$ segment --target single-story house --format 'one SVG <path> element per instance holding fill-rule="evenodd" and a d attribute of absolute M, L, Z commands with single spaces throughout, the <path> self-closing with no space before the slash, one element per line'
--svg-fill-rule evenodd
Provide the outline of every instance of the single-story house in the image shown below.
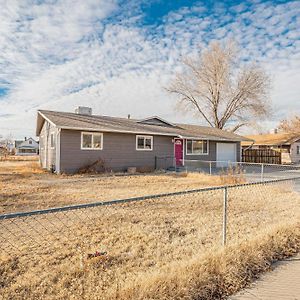
<path fill-rule="evenodd" d="M 275 131 L 274 133 L 254 135 L 245 136 L 254 142 L 248 141 L 243 141 L 242 144 L 243 149 L 249 148 L 254 149 L 271 149 L 277 151 L 281 153 L 281 159 L 282 163 L 300 163 L 300 136 L 295 134 L 289 133 L 279 132 Z"/>
<path fill-rule="evenodd" d="M 26 136 L 24 140 L 15 140 L 15 155 L 19 155 L 23 156 L 28 155 L 28 156 L 33 155 L 38 155 L 39 149 L 39 145 L 37 141 L 36 141 L 32 138 L 26 138 Z"/>
<path fill-rule="evenodd" d="M 36 133 L 39 137 L 40 147 L 40 160 L 42 168 L 51 169 L 58 173 L 73 173 L 85 166 L 91 164 L 99 159 L 103 160 L 107 169 L 115 171 L 123 171 L 130 167 L 146 167 L 155 168 L 156 158 L 167 156 L 175 158 L 177 166 L 184 165 L 190 160 L 221 161 L 241 161 L 241 141 L 248 139 L 230 132 L 210 127 L 182 124 L 174 124 L 156 116 L 139 120 L 135 119 L 93 115 L 90 108 L 84 107 L 78 107 L 74 113 L 43 110 L 38 110 Z"/>

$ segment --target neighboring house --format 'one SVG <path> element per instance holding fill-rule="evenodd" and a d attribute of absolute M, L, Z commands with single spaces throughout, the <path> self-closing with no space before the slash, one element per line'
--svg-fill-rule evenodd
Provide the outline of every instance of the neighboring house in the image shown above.
<path fill-rule="evenodd" d="M 175 156 L 177 165 L 184 165 L 189 160 L 199 160 L 240 161 L 241 153 L 240 141 L 248 139 L 235 134 L 215 128 L 183 124 L 173 124 L 156 116 L 140 120 L 103 116 L 91 115 L 91 108 L 79 107 L 74 113 L 40 110 L 37 115 L 37 127 L 36 132 L 40 142 L 40 160 L 43 168 L 54 170 L 58 173 L 75 173 L 81 168 L 100 159 L 104 161 L 107 168 L 114 171 L 123 171 L 130 167 L 143 168 L 141 167 L 155 168 L 156 157 Z"/>
<path fill-rule="evenodd" d="M 294 134 L 286 133 L 272 133 L 270 134 L 249 135 L 245 137 L 255 141 L 254 142 L 244 141 L 242 144 L 243 149 L 249 148 L 254 149 L 271 149 L 277 151 L 281 153 L 281 159 L 282 163 L 300 163 L 300 137 Z"/>
<path fill-rule="evenodd" d="M 30 137 L 31 138 L 26 138 L 23 140 L 16 140 L 15 143 L 15 155 L 38 155 L 39 151 L 39 145 L 37 141 Z"/>

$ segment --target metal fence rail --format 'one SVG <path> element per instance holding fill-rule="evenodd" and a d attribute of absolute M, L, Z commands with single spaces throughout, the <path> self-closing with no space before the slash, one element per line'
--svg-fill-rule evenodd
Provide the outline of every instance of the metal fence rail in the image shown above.
<path fill-rule="evenodd" d="M 98 236 L 86 236 L 78 234 L 81 228 L 91 226 L 102 218 L 103 220 L 111 218 L 128 219 L 126 213 L 131 214 L 131 210 L 138 214 L 138 206 L 142 211 L 145 209 L 158 209 L 163 206 L 166 211 L 182 207 L 186 207 L 181 211 L 186 211 L 189 205 L 194 206 L 201 211 L 201 203 L 207 205 L 215 204 L 218 208 L 220 232 L 220 244 L 226 245 L 227 239 L 227 235 L 228 199 L 233 200 L 235 196 L 239 197 L 238 191 L 243 189 L 245 197 L 250 201 L 253 193 L 256 189 L 262 189 L 265 194 L 267 192 L 266 187 L 290 184 L 296 186 L 300 184 L 300 177 L 291 178 L 225 186 L 204 188 L 177 192 L 152 195 L 102 202 L 91 203 L 24 212 L 7 214 L 0 215 L 0 249 L 9 253 L 13 250 L 18 250 L 25 246 L 26 252 L 33 247 L 45 247 L 57 242 L 62 243 L 85 243 Z M 263 199 L 264 194 L 257 196 Z M 187 215 L 179 217 L 189 217 Z M 105 222 L 104 224 L 98 226 L 105 226 Z"/>
<path fill-rule="evenodd" d="M 99 206 L 107 206 L 126 203 L 162 198 L 188 194 L 206 192 L 220 190 L 225 190 L 232 189 L 240 187 L 247 187 L 257 185 L 277 183 L 283 182 L 287 182 L 300 180 L 300 176 L 296 177 L 279 179 L 270 180 L 265 182 L 251 182 L 247 183 L 222 186 L 211 187 L 196 189 L 187 190 L 175 192 L 167 193 L 156 194 L 138 197 L 133 197 L 129 198 L 112 200 L 108 201 L 95 202 L 82 204 L 65 206 L 39 210 L 35 210 L 26 212 L 22 212 L 3 214 L 0 215 L 0 220 L 10 219 L 17 218 L 26 217 L 36 215 L 49 214 L 58 212 L 62 212 L 80 209 L 91 208 Z"/>
<path fill-rule="evenodd" d="M 289 178 L 300 176 L 300 165 L 281 165 L 277 164 L 257 163 L 240 162 L 220 161 L 211 161 L 189 160 L 185 160 L 184 165 L 184 170 L 192 172 L 202 172 L 210 174 L 210 175 L 227 174 L 229 173 L 233 175 L 241 176 L 243 175 L 247 181 L 260 181 L 276 179 L 285 178 Z"/>
<path fill-rule="evenodd" d="M 151 272 L 156 273 L 173 264 L 180 264 L 227 245 L 231 245 L 264 234 L 264 230 L 276 226 L 281 222 L 293 225 L 300 220 L 300 194 L 295 192 L 300 185 L 300 177 L 254 182 L 243 184 L 205 188 L 103 202 L 91 203 L 24 212 L 0 215 L 0 272 L 4 272 L 0 286 L 0 294 L 5 299 L 11 299 L 11 295 L 17 294 L 22 299 L 37 298 L 35 292 L 41 288 L 44 298 L 61 298 L 61 289 L 66 299 L 90 299 L 92 295 L 100 295 L 105 299 L 118 299 L 120 289 L 127 281 L 133 284 L 142 277 Z"/>
<path fill-rule="evenodd" d="M 199 172 L 214 175 L 224 175 L 230 173 L 231 175 L 242 176 L 249 182 L 252 182 L 268 180 L 284 178 L 289 178 L 300 176 L 300 165 L 286 164 L 287 165 L 263 163 L 241 162 L 219 161 L 210 161 L 191 159 L 186 159 L 178 163 L 173 156 L 163 157 L 156 157 L 156 169 L 160 169 L 181 172 Z"/>

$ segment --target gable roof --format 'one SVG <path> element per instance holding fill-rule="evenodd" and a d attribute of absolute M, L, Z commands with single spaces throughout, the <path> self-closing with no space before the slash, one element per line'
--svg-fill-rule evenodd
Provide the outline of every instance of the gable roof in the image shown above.
<path fill-rule="evenodd" d="M 137 123 L 147 124 L 151 125 L 162 126 L 173 127 L 177 127 L 177 125 L 171 123 L 157 116 L 153 116 L 140 120 L 138 120 Z"/>
<path fill-rule="evenodd" d="M 38 148 L 38 144 L 37 141 L 36 141 L 31 137 L 25 140 L 15 140 L 15 148 L 21 149 L 22 148 L 31 148 L 35 149 Z M 31 144 L 28 142 L 30 141 L 34 142 Z"/>
<path fill-rule="evenodd" d="M 275 133 L 273 134 L 269 134 L 251 135 L 247 135 L 246 137 L 252 140 L 254 140 L 254 145 L 261 146 L 273 146 L 290 145 L 299 139 L 300 139 L 300 136 L 290 133 Z M 252 144 L 246 141 L 242 143 L 243 146 L 247 146 Z"/>
<path fill-rule="evenodd" d="M 63 129 L 84 130 L 91 131 L 114 132 L 140 134 L 163 135 L 182 138 L 186 138 L 205 139 L 223 141 L 239 141 L 248 140 L 248 139 L 236 134 L 223 130 L 211 127 L 183 124 L 173 124 L 170 126 L 155 125 L 141 122 L 141 120 L 122 118 L 105 116 L 89 115 L 85 115 L 66 112 L 61 112 L 42 110 L 38 111 L 37 124 L 37 129 L 36 134 L 39 135 L 45 120 L 46 120 L 56 127 Z M 153 119 L 153 117 L 148 119 L 143 119 L 146 120 Z"/>

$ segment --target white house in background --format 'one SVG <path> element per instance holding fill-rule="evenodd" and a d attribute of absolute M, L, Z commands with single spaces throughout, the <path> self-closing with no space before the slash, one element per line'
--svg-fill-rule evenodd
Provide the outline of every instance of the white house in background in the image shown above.
<path fill-rule="evenodd" d="M 39 145 L 37 141 L 36 141 L 32 138 L 31 137 L 27 139 L 26 136 L 24 140 L 16 140 L 15 143 L 15 155 L 38 155 L 39 151 Z"/>

